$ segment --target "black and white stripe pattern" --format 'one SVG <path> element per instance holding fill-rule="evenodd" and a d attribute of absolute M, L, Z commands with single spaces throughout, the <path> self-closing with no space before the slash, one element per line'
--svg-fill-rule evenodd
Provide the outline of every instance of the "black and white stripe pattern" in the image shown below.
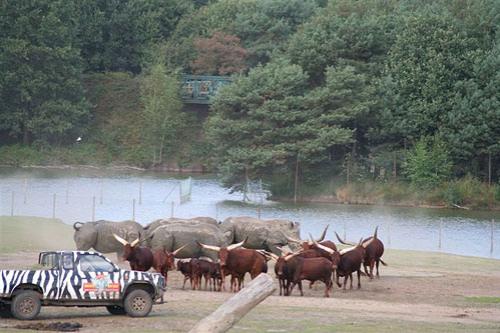
<path fill-rule="evenodd" d="M 0 298 L 5 298 L 10 297 L 13 291 L 19 286 L 23 284 L 35 285 L 43 292 L 43 299 L 50 300 L 103 300 L 114 299 L 118 300 L 129 285 L 135 282 L 145 282 L 151 284 L 157 290 L 157 294 L 161 294 L 164 283 L 164 279 L 160 274 L 134 271 L 130 271 L 119 269 L 113 272 L 89 272 L 81 270 L 78 264 L 80 257 L 86 255 L 98 255 L 116 267 L 111 261 L 97 252 L 79 251 L 73 251 L 69 252 L 57 252 L 60 254 L 72 254 L 74 265 L 73 269 L 48 270 L 0 270 Z M 89 284 L 93 286 L 93 282 L 104 279 L 108 285 L 113 284 L 114 288 L 106 289 L 86 290 L 84 286 Z"/>

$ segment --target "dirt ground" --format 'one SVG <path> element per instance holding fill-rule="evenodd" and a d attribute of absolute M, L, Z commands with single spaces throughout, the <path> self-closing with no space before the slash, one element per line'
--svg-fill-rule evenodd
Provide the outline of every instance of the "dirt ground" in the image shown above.
<path fill-rule="evenodd" d="M 279 297 L 277 291 L 254 309 L 233 328 L 230 332 L 378 332 L 382 331 L 401 332 L 500 332 L 500 260 L 457 256 L 425 252 L 387 250 L 384 259 L 390 266 L 381 268 L 381 277 L 372 281 L 362 276 L 362 288 L 344 291 L 335 287 L 331 298 L 323 298 L 324 286 L 320 282 L 311 289 L 304 283 L 304 297 L 300 297 L 297 289 L 291 297 Z M 149 317 L 136 319 L 125 316 L 112 316 L 103 308 L 74 308 L 44 307 L 35 323 L 51 323 L 56 321 L 78 323 L 82 325 L 80 332 L 186 332 L 199 320 L 213 311 L 233 294 L 226 292 L 217 292 L 181 290 L 182 278 L 179 272 L 170 272 L 169 277 L 169 287 L 165 295 L 166 304 L 154 306 Z M 20 252 L 7 255 L 0 255 L 0 268 L 28 268 L 36 262 L 38 254 L 33 252 Z M 26 323 L 11 319 L 0 319 L 0 332 L 27 332 L 14 327 Z M 270 261 L 269 273 L 274 276 L 273 265 Z M 121 267 L 128 268 L 126 263 Z"/>

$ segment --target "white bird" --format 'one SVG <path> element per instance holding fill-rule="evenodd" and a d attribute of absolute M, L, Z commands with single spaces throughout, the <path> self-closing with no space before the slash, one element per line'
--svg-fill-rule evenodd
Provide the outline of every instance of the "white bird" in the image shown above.
<path fill-rule="evenodd" d="M 76 142 L 80 142 L 82 139 L 83 138 L 79 137 L 76 139 Z"/>

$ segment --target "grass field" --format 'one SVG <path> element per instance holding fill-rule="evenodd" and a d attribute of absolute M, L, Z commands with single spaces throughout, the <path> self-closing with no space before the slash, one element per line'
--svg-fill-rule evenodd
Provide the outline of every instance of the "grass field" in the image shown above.
<path fill-rule="evenodd" d="M 66 249 L 74 249 L 73 234 L 72 228 L 61 221 L 57 219 L 51 219 L 35 217 L 12 217 L 0 216 L 0 254 L 7 253 L 15 253 L 21 251 L 36 251 Z"/>

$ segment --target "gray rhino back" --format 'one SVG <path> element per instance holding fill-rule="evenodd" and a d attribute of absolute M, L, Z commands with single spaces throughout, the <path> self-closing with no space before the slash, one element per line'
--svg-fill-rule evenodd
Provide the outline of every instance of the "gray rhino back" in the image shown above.
<path fill-rule="evenodd" d="M 116 234 L 129 242 L 131 242 L 142 236 L 142 227 L 139 223 L 132 221 L 113 222 L 101 220 L 96 222 L 96 226 L 98 231 L 97 241 L 94 247 L 94 249 L 102 253 L 119 252 L 123 249 L 123 245 L 114 238 L 113 234 Z"/>

